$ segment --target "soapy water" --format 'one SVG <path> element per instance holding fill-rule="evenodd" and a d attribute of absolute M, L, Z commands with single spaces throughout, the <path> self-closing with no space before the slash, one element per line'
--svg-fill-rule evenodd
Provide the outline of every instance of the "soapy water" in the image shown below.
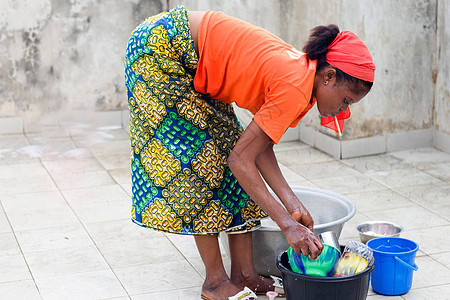
<path fill-rule="evenodd" d="M 41 158 L 48 151 L 45 146 L 41 145 L 30 145 L 21 148 L 16 151 L 19 155 L 28 156 L 32 158 Z"/>
<path fill-rule="evenodd" d="M 364 235 L 365 234 L 376 237 L 380 237 L 387 236 L 387 233 L 386 232 L 380 233 L 378 233 L 373 231 L 367 230 L 369 231 L 364 231 Z"/>
<path fill-rule="evenodd" d="M 0 159 L 5 157 L 5 155 L 7 155 L 9 153 L 13 152 L 13 149 L 8 148 L 6 149 L 0 149 Z"/>
<path fill-rule="evenodd" d="M 84 148 L 74 148 L 59 155 L 65 158 L 82 158 L 86 157 L 90 155 L 90 151 L 88 149 Z"/>

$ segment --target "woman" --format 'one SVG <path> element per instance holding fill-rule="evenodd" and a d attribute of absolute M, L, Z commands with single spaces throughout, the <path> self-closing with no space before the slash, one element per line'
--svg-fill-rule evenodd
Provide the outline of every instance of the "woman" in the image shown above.
<path fill-rule="evenodd" d="M 253 268 L 251 231 L 260 227 L 260 219 L 269 215 L 279 226 L 295 252 L 316 258 L 324 247 L 313 233 L 313 219 L 286 182 L 278 166 L 273 148 L 288 127 L 294 127 L 316 102 L 321 116 L 335 116 L 363 98 L 371 88 L 375 69 L 371 56 L 365 45 L 351 32 L 340 32 L 336 25 L 316 27 L 313 31 L 302 53 L 265 30 L 218 12 L 189 12 L 181 6 L 146 19 L 134 31 L 128 43 L 125 62 L 126 84 L 128 92 L 132 154 L 133 207 L 132 220 L 139 225 L 165 232 L 193 235 L 206 270 L 206 278 L 202 288 L 202 299 L 233 299 L 233 295 L 242 296 L 244 287 L 248 287 L 259 295 L 273 289 L 272 280 L 258 275 Z M 222 263 L 218 240 L 218 232 L 228 232 L 231 261 L 231 275 L 227 276 Z M 233 102 L 255 114 L 253 120 L 243 132 L 231 106 Z M 263 178 L 284 204 L 277 202 L 266 187 Z"/>

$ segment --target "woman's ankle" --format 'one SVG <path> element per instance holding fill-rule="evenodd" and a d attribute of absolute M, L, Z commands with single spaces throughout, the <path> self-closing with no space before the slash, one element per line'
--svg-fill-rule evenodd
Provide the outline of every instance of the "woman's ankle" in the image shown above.
<path fill-rule="evenodd" d="M 206 279 L 202 287 L 202 295 L 203 295 L 211 299 L 228 299 L 228 297 L 233 296 L 238 293 L 242 289 L 236 285 L 227 277 L 227 279 L 221 281 L 216 278 L 212 280 Z"/>
<path fill-rule="evenodd" d="M 243 275 L 243 274 L 231 276 L 231 281 L 242 289 L 246 286 L 256 292 L 260 291 L 264 291 L 265 292 L 274 290 L 273 281 L 272 279 L 265 277 L 264 277 L 260 275 L 255 272 L 253 275 Z"/>
<path fill-rule="evenodd" d="M 205 288 L 209 290 L 213 290 L 221 286 L 222 285 L 229 283 L 228 282 L 232 283 L 230 279 L 227 275 L 223 276 L 224 275 L 211 275 L 206 277 L 204 282 L 202 288 Z"/>
<path fill-rule="evenodd" d="M 254 269 L 248 270 L 240 269 L 238 270 L 232 270 L 231 273 L 230 277 L 231 281 L 235 282 L 246 281 L 251 280 L 259 276 Z"/>

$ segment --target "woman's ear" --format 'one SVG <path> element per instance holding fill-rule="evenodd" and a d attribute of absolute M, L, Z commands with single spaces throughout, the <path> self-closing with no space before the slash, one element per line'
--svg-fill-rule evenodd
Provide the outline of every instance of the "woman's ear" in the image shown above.
<path fill-rule="evenodd" d="M 324 84 L 326 85 L 330 82 L 336 79 L 336 70 L 335 68 L 331 66 L 327 66 L 323 73 Z"/>

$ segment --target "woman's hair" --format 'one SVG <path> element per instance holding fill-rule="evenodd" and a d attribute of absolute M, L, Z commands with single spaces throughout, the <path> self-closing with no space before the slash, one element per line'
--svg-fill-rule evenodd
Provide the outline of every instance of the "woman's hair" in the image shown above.
<path fill-rule="evenodd" d="M 320 71 L 324 68 L 331 65 L 326 60 L 326 54 L 327 54 L 329 45 L 333 42 L 340 31 L 338 26 L 334 24 L 331 24 L 327 26 L 318 26 L 312 29 L 308 40 L 305 44 L 302 50 L 307 55 L 308 59 L 317 60 L 317 71 Z M 373 82 L 362 80 L 349 75 L 348 74 L 333 66 L 336 70 L 336 76 L 337 82 L 343 81 L 347 83 L 352 92 L 356 93 L 368 91 L 372 88 Z"/>

